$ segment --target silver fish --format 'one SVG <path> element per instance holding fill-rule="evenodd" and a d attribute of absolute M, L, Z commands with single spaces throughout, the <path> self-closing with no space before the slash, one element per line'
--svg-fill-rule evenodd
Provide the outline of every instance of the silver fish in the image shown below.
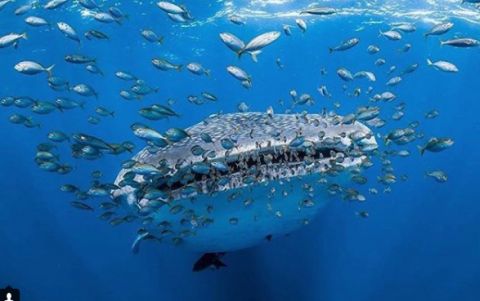
<path fill-rule="evenodd" d="M 52 65 L 46 68 L 44 67 L 40 64 L 34 61 L 21 61 L 14 66 L 15 70 L 21 73 L 29 75 L 34 75 L 40 73 L 45 72 L 50 76 L 55 65 Z"/>
<path fill-rule="evenodd" d="M 438 70 L 445 72 L 451 73 L 455 73 L 459 71 L 457 67 L 453 64 L 449 62 L 440 60 L 440 61 L 433 62 L 429 59 L 427 59 L 427 65 L 430 66 L 431 66 Z"/>
<path fill-rule="evenodd" d="M 8 47 L 13 45 L 16 49 L 18 46 L 18 44 L 21 39 L 25 39 L 26 40 L 28 38 L 27 33 L 18 34 L 14 33 L 10 33 L 10 34 L 0 37 L 0 48 L 3 48 Z"/>
<path fill-rule="evenodd" d="M 271 31 L 273 32 L 268 32 L 260 35 L 254 38 L 242 49 L 237 52 L 238 56 L 240 57 L 245 53 L 249 53 L 254 61 L 256 62 L 257 60 L 257 55 L 261 53 L 261 49 L 271 44 L 277 40 L 280 36 L 280 32 L 276 31 Z"/>
<path fill-rule="evenodd" d="M 434 26 L 429 32 L 425 33 L 425 37 L 427 37 L 431 35 L 442 35 L 448 32 L 454 25 L 455 24 L 451 22 L 447 22 L 445 23 L 441 23 L 437 25 Z"/>

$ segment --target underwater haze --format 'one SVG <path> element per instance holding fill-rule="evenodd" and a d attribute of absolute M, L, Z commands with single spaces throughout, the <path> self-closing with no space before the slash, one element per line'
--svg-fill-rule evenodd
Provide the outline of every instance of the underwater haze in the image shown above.
<path fill-rule="evenodd" d="M 20 289 L 22 300 L 480 300 L 480 272 L 479 135 L 480 5 L 474 1 L 448 0 L 386 1 L 203 0 L 163 1 L 78 0 L 0 1 L 0 226 L 0 289 L 8 285 Z M 227 266 L 208 261 L 198 272 L 191 270 L 205 252 Z M 273 144 L 287 153 L 279 157 Z"/>

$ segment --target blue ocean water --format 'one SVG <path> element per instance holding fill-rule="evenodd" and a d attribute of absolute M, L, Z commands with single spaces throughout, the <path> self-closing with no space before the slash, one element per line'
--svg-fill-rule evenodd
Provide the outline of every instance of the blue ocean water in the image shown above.
<path fill-rule="evenodd" d="M 52 11 L 37 7 L 21 17 L 12 13 L 23 1 L 8 3 L 0 13 L 0 34 L 28 32 L 28 40 L 21 40 L 17 49 L 11 47 L 0 49 L 1 96 L 25 96 L 51 101 L 60 95 L 86 101 L 85 109 L 40 115 L 13 106 L 0 108 L 2 146 L 0 153 L 0 287 L 11 285 L 21 290 L 23 300 L 393 300 L 478 300 L 480 296 L 480 209 L 477 186 L 479 166 L 478 73 L 480 69 L 479 50 L 440 46 L 440 40 L 456 37 L 480 38 L 478 8 L 458 1 L 346 1 L 318 3 L 339 8 L 343 13 L 326 17 L 297 15 L 310 1 L 183 1 L 196 21 L 188 25 L 175 24 L 151 1 L 111 1 L 99 1 L 103 10 L 115 5 L 129 15 L 122 25 L 97 22 L 73 0 Z M 333 109 L 335 100 L 341 104 L 337 114 L 345 115 L 355 111 L 357 107 L 372 104 L 365 92 L 370 84 L 376 93 L 390 90 L 398 96 L 392 103 L 377 103 L 387 124 L 373 132 L 383 134 L 416 120 L 425 138 L 395 149 L 408 149 L 412 154 L 408 158 L 392 157 L 396 176 L 408 175 L 408 180 L 393 184 L 391 193 L 383 193 L 384 186 L 376 182 L 379 166 L 367 171 L 370 187 L 376 187 L 380 193 L 371 197 L 362 186 L 367 202 L 333 201 L 307 226 L 292 234 L 252 248 L 229 253 L 223 258 L 228 267 L 217 271 L 191 272 L 192 265 L 201 254 L 166 244 L 145 243 L 137 256 L 129 250 L 138 228 L 133 223 L 114 227 L 97 218 L 97 213 L 82 212 L 70 206 L 73 197 L 58 190 L 62 184 L 70 183 L 85 187 L 90 186 L 92 170 L 102 170 L 104 181 L 114 181 L 123 161 L 133 154 L 109 155 L 93 161 L 73 159 L 67 143 L 58 146 L 59 156 L 75 168 L 68 176 L 41 171 L 34 162 L 37 144 L 47 141 L 47 132 L 60 129 L 66 133 L 84 132 L 113 141 L 133 141 L 137 152 L 146 145 L 132 135 L 130 125 L 138 120 L 163 131 L 171 127 L 185 128 L 219 112 L 236 112 L 239 102 L 245 102 L 252 111 L 266 111 L 269 106 L 280 113 L 290 108 L 290 90 L 312 94 L 315 105 L 294 107 L 292 111 L 318 113 L 324 108 Z M 294 25 L 299 16 L 309 23 L 306 34 L 293 27 L 291 37 L 283 35 L 273 44 L 265 48 L 256 64 L 246 56 L 239 59 L 218 38 L 219 32 L 230 32 L 245 40 L 267 31 L 281 30 L 284 24 Z M 35 60 L 47 67 L 55 63 L 54 73 L 73 83 L 87 83 L 97 90 L 99 98 L 77 96 L 71 92 L 56 92 L 48 87 L 45 74 L 28 76 L 15 71 L 13 66 L 21 60 Z M 117 70 L 130 71 L 160 91 L 139 101 L 122 99 L 118 93 L 130 85 L 114 76 Z M 151 65 L 152 57 L 163 57 L 180 64 L 196 61 L 212 71 L 212 77 L 199 77 L 187 72 L 162 72 Z M 148 123 L 136 111 L 154 103 L 165 103 L 170 98 L 175 100 L 173 107 L 182 117 Z M 373 84 L 363 80 L 346 83 L 349 94 L 358 86 L 363 90 L 360 97 L 349 97 L 335 71 L 343 66 L 353 71 L 370 70 L 376 73 L 377 81 Z M 66 21 L 82 35 L 80 45 L 61 34 L 56 27 L 35 28 L 24 24 L 27 15 L 42 16 L 54 25 Z M 419 155 L 416 146 L 435 136 L 454 138 L 455 145 L 444 152 Z M 90 74 L 80 65 L 67 64 L 63 58 L 72 52 L 96 57 L 103 76 Z M 393 22 L 412 22 L 418 29 L 413 33 L 404 33 L 401 41 L 390 41 L 378 35 Z M 252 74 L 252 89 L 244 88 L 224 70 L 234 63 Z M 444 36 L 425 39 L 424 34 L 436 23 L 447 20 L 454 22 L 454 28 Z M 32 116 L 42 127 L 29 129 L 9 122 L 8 118 L 13 112 Z M 414 62 L 419 64 L 418 70 L 404 77 L 398 86 L 389 89 L 384 82 Z M 426 65 L 427 59 L 452 61 L 460 71 L 449 75 Z M 98 126 L 86 122 L 100 104 L 116 112 L 114 118 L 103 117 Z M 360 44 L 348 51 L 329 54 L 328 48 L 352 37 L 360 38 Z M 187 101 L 188 95 L 198 95 L 203 91 L 213 92 L 219 100 L 198 106 Z M 139 31 L 148 28 L 165 37 L 163 46 L 145 42 Z M 82 36 L 89 29 L 101 30 L 110 36 L 109 41 L 89 41 Z M 440 169 L 448 174 L 448 182 L 440 184 L 425 176 L 425 171 Z M 398 122 L 390 117 L 400 102 L 406 102 L 405 116 Z M 227 16 L 234 13 L 244 17 L 245 25 L 232 25 Z M 325 84 L 334 98 L 322 98 L 316 90 Z M 436 119 L 426 120 L 424 114 L 435 108 L 441 113 Z M 367 54 L 366 49 L 372 43 L 382 50 L 376 55 Z M 365 220 L 356 215 L 356 211 L 369 211 L 369 217 Z M 373 65 L 378 58 L 385 58 L 387 65 L 380 67 Z M 406 42 L 413 46 L 407 53 L 399 51 Z M 274 61 L 281 58 L 284 68 L 280 70 Z M 393 74 L 386 73 L 393 64 L 398 68 Z M 320 75 L 321 68 L 327 69 L 327 75 Z"/>

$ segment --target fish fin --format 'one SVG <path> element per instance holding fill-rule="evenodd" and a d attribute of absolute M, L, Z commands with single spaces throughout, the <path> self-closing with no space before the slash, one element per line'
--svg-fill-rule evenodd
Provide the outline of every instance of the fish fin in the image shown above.
<path fill-rule="evenodd" d="M 162 36 L 161 35 L 158 39 L 158 43 L 161 44 L 165 43 L 164 42 L 164 37 Z"/>
<path fill-rule="evenodd" d="M 52 65 L 45 69 L 45 70 L 49 76 L 52 76 L 52 71 L 55 66 L 55 64 Z"/>
<path fill-rule="evenodd" d="M 444 41 L 440 41 L 440 46 L 444 46 L 446 42 Z"/>
<path fill-rule="evenodd" d="M 213 264 L 214 264 L 214 265 L 217 270 L 223 267 L 227 267 L 227 265 L 218 258 L 216 258 Z"/>
<path fill-rule="evenodd" d="M 149 234 L 148 232 L 145 233 L 141 235 L 138 235 L 134 242 L 133 243 L 131 249 L 133 254 L 138 254 L 140 250 L 140 245 L 141 241 L 145 239 Z"/>
<path fill-rule="evenodd" d="M 421 146 L 417 145 L 417 147 L 421 155 L 423 156 L 424 152 L 425 152 L 425 148 Z"/>
<path fill-rule="evenodd" d="M 207 76 L 208 77 L 212 76 L 211 75 L 211 70 L 207 69 L 205 69 L 204 72 Z"/>
<path fill-rule="evenodd" d="M 334 49 L 333 48 L 329 48 L 329 53 L 333 53 L 334 51 Z"/>
<path fill-rule="evenodd" d="M 427 59 L 427 65 L 429 66 L 433 65 L 432 61 L 429 59 Z"/>
<path fill-rule="evenodd" d="M 28 38 L 28 36 L 26 32 L 21 35 L 22 38 L 27 40 Z"/>
<path fill-rule="evenodd" d="M 176 67 L 176 71 L 180 72 L 181 70 L 182 72 L 183 65 L 179 65 Z"/>
<path fill-rule="evenodd" d="M 261 50 L 257 50 L 259 51 L 249 52 L 249 55 L 250 53 L 252 59 L 255 63 L 258 62 L 258 55 L 262 54 L 261 53 Z"/>
<path fill-rule="evenodd" d="M 241 60 L 241 56 L 242 56 L 244 52 L 243 49 L 240 49 L 240 50 L 236 52 L 236 54 L 239 60 L 240 58 Z"/>
<path fill-rule="evenodd" d="M 220 253 L 214 253 L 214 258 L 212 263 L 213 265 L 217 270 L 223 267 L 227 267 L 227 265 L 223 262 L 221 261 L 221 257 L 222 257 L 227 253 L 223 252 L 218 252 Z"/>

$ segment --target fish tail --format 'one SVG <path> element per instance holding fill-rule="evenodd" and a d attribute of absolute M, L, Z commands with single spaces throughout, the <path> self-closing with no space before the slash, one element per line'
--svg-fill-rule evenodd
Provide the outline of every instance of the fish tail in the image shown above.
<path fill-rule="evenodd" d="M 443 46 L 447 43 L 445 41 L 440 41 L 440 46 Z"/>
<path fill-rule="evenodd" d="M 49 76 L 52 76 L 52 71 L 55 66 L 55 64 L 52 65 L 45 69 L 45 70 Z"/>
<path fill-rule="evenodd" d="M 132 253 L 134 254 L 138 254 L 140 250 L 140 242 L 142 238 L 140 237 L 142 236 L 140 236 L 136 238 L 131 247 Z"/>
<path fill-rule="evenodd" d="M 180 72 L 181 70 L 182 72 L 183 65 L 179 65 L 176 67 L 176 71 Z"/>
<path fill-rule="evenodd" d="M 219 269 L 223 267 L 227 267 L 227 265 L 223 262 L 221 261 L 219 257 L 217 257 L 214 261 L 214 263 L 213 263 L 216 269 Z"/>
<path fill-rule="evenodd" d="M 259 49 L 258 51 L 250 52 L 251 57 L 252 59 L 255 63 L 258 62 L 258 55 L 262 53 L 261 52 Z"/>
<path fill-rule="evenodd" d="M 158 39 L 158 43 L 161 44 L 163 44 L 164 40 L 164 37 L 162 36 L 161 35 Z"/>
<path fill-rule="evenodd" d="M 209 78 L 211 75 L 211 70 L 207 69 L 205 69 L 204 72 Z"/>
<path fill-rule="evenodd" d="M 81 109 L 85 109 L 85 102 L 81 102 L 80 104 L 79 102 L 79 106 Z"/>
<path fill-rule="evenodd" d="M 334 51 L 334 49 L 333 48 L 329 48 L 329 53 L 333 53 Z"/>
<path fill-rule="evenodd" d="M 28 39 L 28 35 L 26 32 L 22 34 L 21 37 L 24 39 Z"/>
<path fill-rule="evenodd" d="M 122 145 L 130 154 L 132 152 L 133 148 L 125 146 L 129 144 L 128 140 L 127 142 L 123 142 Z"/>
<path fill-rule="evenodd" d="M 244 49 L 240 49 L 240 50 L 236 52 L 238 58 L 240 59 L 244 53 Z"/>
<path fill-rule="evenodd" d="M 431 60 L 427 58 L 427 65 L 429 66 L 433 65 L 432 61 Z"/>
<path fill-rule="evenodd" d="M 425 147 L 424 147 L 417 145 L 417 147 L 421 155 L 423 156 L 423 155 L 425 151 Z"/>

